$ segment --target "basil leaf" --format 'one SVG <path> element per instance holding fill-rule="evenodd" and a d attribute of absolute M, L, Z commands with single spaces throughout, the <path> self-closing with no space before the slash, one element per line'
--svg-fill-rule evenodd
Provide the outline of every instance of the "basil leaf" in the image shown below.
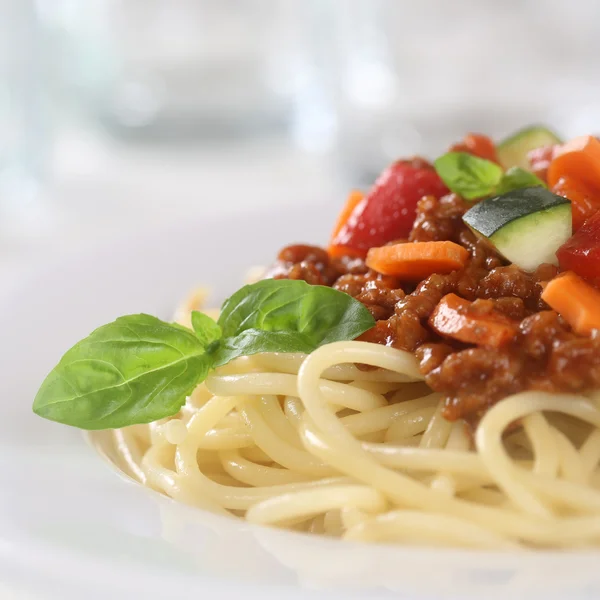
<path fill-rule="evenodd" d="M 221 339 L 222 335 L 221 327 L 210 317 L 207 315 L 198 311 L 193 311 L 191 314 L 191 320 L 194 331 L 197 337 L 205 349 L 207 349 L 212 346 Z"/>
<path fill-rule="evenodd" d="M 199 312 L 191 313 L 194 332 L 178 324 L 170 324 L 145 314 L 125 316 L 98 329 L 70 349 L 43 382 L 33 404 L 33 412 L 45 418 L 85 429 L 106 429 L 153 421 L 176 414 L 194 388 L 205 379 L 210 369 L 228 362 L 236 357 L 264 352 L 310 352 L 319 346 L 334 341 L 354 339 L 375 324 L 373 317 L 361 303 L 344 293 L 326 287 L 309 285 L 302 281 L 266 280 L 243 288 L 225 302 L 218 323 Z"/>
<path fill-rule="evenodd" d="M 468 200 L 472 200 L 486 196 L 491 195 L 502 179 L 503 171 L 501 167 L 495 163 L 463 152 L 451 152 L 441 156 L 434 162 L 435 170 L 449 189 Z"/>
<path fill-rule="evenodd" d="M 375 321 L 365 306 L 347 294 L 327 287 L 310 285 L 303 281 L 287 280 L 265 280 L 245 286 L 228 299 L 224 304 L 218 321 L 223 331 L 223 343 L 215 355 L 215 366 L 221 365 L 239 356 L 245 356 L 262 352 L 302 352 L 307 353 L 324 344 L 342 340 L 352 340 L 375 325 Z M 265 335 L 275 333 L 280 335 Z"/>
<path fill-rule="evenodd" d="M 248 329 L 236 336 L 225 339 L 214 353 L 214 366 L 221 366 L 238 357 L 268 352 L 296 352 L 308 354 L 315 349 L 314 343 L 301 333 L 285 331 L 264 331 L 257 329 Z"/>
<path fill-rule="evenodd" d="M 33 407 L 35 413 L 45 418 L 85 429 L 104 429 L 154 421 L 177 413 L 194 387 L 204 379 L 212 365 L 212 360 L 205 352 L 202 344 L 192 331 L 166 323 L 152 316 L 140 314 L 126 316 L 101 327 L 71 348 L 46 378 L 36 396 Z"/>
<path fill-rule="evenodd" d="M 512 167 L 505 173 L 495 191 L 495 194 L 502 195 L 514 190 L 531 187 L 547 187 L 544 182 L 532 173 L 519 167 Z"/>

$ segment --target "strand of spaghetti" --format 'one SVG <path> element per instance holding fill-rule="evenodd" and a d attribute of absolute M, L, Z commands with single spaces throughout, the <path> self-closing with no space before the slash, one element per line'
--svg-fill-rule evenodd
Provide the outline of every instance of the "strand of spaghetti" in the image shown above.
<path fill-rule="evenodd" d="M 585 469 L 589 476 L 597 467 L 600 460 L 600 429 L 594 429 L 589 435 L 579 450 L 584 469 Z"/>
<path fill-rule="evenodd" d="M 533 413 L 526 416 L 523 420 L 523 426 L 526 434 L 532 446 L 534 457 L 533 472 L 546 475 L 553 478 L 557 475 L 559 467 L 559 460 L 554 437 L 548 422 L 542 413 Z"/>
<path fill-rule="evenodd" d="M 444 406 L 443 401 L 440 400 L 436 410 L 431 419 L 423 435 L 420 446 L 424 448 L 442 448 L 446 443 L 450 434 L 452 424 L 442 416 Z"/>
<path fill-rule="evenodd" d="M 353 381 L 348 383 L 351 387 L 364 390 L 381 395 L 385 395 L 391 392 L 397 391 L 399 385 L 403 385 L 396 382 L 391 382 L 363 381 Z"/>
<path fill-rule="evenodd" d="M 418 370 L 408 375 L 398 371 L 394 368 L 373 370 L 360 370 L 353 363 L 335 365 L 325 370 L 322 375 L 324 379 L 335 381 L 364 381 L 402 383 L 410 381 L 422 381 L 423 377 Z M 283 353 L 264 353 L 253 356 L 255 363 L 267 371 L 271 370 L 296 375 L 307 355 L 303 354 Z"/>
<path fill-rule="evenodd" d="M 259 448 L 255 446 L 246 448 L 240 450 L 240 455 L 251 462 L 256 463 L 268 465 L 272 465 L 274 462 L 270 457 Z"/>
<path fill-rule="evenodd" d="M 254 505 L 248 510 L 246 517 L 248 521 L 260 524 L 274 524 L 287 519 L 315 515 L 331 510 L 352 506 L 369 513 L 378 513 L 386 509 L 387 502 L 384 496 L 369 486 L 359 485 L 345 485 L 341 486 L 332 486 L 328 488 L 290 493 L 270 498 Z"/>
<path fill-rule="evenodd" d="M 341 511 L 337 509 L 327 511 L 324 515 L 324 527 L 326 534 L 338 537 L 341 537 L 344 529 L 344 526 L 341 515 Z"/>
<path fill-rule="evenodd" d="M 445 449 L 451 449 L 468 450 L 470 446 L 470 442 L 465 433 L 465 424 L 461 421 L 455 421 L 451 426 L 447 441 L 445 445 Z M 458 483 L 453 474 L 446 472 L 441 472 L 434 477 L 430 484 L 431 488 L 444 493 L 449 496 L 455 495 L 458 489 Z M 437 413 L 436 411 L 434 418 Z"/>
<path fill-rule="evenodd" d="M 491 533 L 483 528 L 465 519 L 442 515 L 434 515 L 416 511 L 396 510 L 361 522 L 346 532 L 343 539 L 361 541 L 401 541 L 421 544 L 426 543 L 448 546 L 461 546 L 474 548 L 516 550 L 520 547 L 503 536 Z"/>
<path fill-rule="evenodd" d="M 369 411 L 343 417 L 339 420 L 355 435 L 360 435 L 371 432 L 385 430 L 389 428 L 392 423 L 400 417 L 405 415 L 410 414 L 417 420 L 421 414 L 421 420 L 425 420 L 431 411 L 427 409 L 435 404 L 439 397 L 436 393 L 426 397 L 386 406 Z"/>
<path fill-rule="evenodd" d="M 218 428 L 209 430 L 203 435 L 196 438 L 195 442 L 198 449 L 205 450 L 222 450 L 237 449 L 252 446 L 253 440 L 250 433 L 239 428 L 228 428 Z"/>
<path fill-rule="evenodd" d="M 127 466 L 131 474 L 142 484 L 146 484 L 146 475 L 141 465 L 143 454 L 133 434 L 128 428 L 113 430 L 116 449 L 119 454 Z"/>
<path fill-rule="evenodd" d="M 260 408 L 262 416 L 271 430 L 278 432 L 279 436 L 298 449 L 303 449 L 297 430 L 286 417 L 276 396 L 267 395 L 259 398 Z"/>
<path fill-rule="evenodd" d="M 257 464 L 243 458 L 237 449 L 219 452 L 220 459 L 224 469 L 228 473 L 235 479 L 245 484 L 257 487 L 261 487 L 301 482 L 311 481 L 312 477 L 302 473 L 274 467 Z"/>
<path fill-rule="evenodd" d="M 261 410 L 257 404 L 249 401 L 240 408 L 241 413 L 248 424 L 254 443 L 277 463 L 293 471 L 297 471 L 315 477 L 326 477 L 336 475 L 336 471 L 329 466 L 317 460 L 304 449 L 300 450 L 290 444 L 283 438 L 270 429 L 264 418 Z"/>
<path fill-rule="evenodd" d="M 560 464 L 560 470 L 562 475 L 565 480 L 572 483 L 585 485 L 588 478 L 579 453 L 565 434 L 555 428 L 553 431 L 556 442 Z"/>
<path fill-rule="evenodd" d="M 302 421 L 302 417 L 304 410 L 304 408 L 299 398 L 290 396 L 286 396 L 283 403 L 284 407 L 284 413 L 288 421 L 295 429 L 297 432 Z"/>
<path fill-rule="evenodd" d="M 436 406 L 429 406 L 429 407 L 400 416 L 392 421 L 384 436 L 384 442 L 392 444 L 399 444 L 403 440 L 414 438 L 420 434 L 424 433 L 428 425 L 436 410 Z M 419 441 L 416 445 L 420 446 L 424 436 L 420 435 Z"/>
<path fill-rule="evenodd" d="M 496 483 L 520 509 L 531 514 L 550 517 L 550 510 L 527 487 L 517 468 L 513 466 L 502 444 L 502 432 L 512 422 L 529 414 L 544 411 L 556 411 L 572 415 L 600 428 L 600 412 L 592 402 L 582 397 L 562 394 L 552 395 L 541 392 L 524 392 L 507 398 L 493 406 L 482 419 L 475 436 L 476 446 L 483 461 L 494 476 Z"/>
<path fill-rule="evenodd" d="M 217 396 L 259 395 L 298 396 L 297 379 L 294 375 L 271 373 L 251 373 L 240 375 L 222 375 L 212 374 L 206 379 L 206 385 Z M 320 380 L 318 384 L 327 402 L 362 412 L 387 405 L 387 401 L 382 395 L 358 389 L 342 383 Z"/>

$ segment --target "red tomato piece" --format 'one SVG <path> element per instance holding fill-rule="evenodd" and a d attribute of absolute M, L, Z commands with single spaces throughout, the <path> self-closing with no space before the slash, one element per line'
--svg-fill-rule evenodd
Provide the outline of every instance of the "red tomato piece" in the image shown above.
<path fill-rule="evenodd" d="M 487 136 L 481 134 L 469 133 L 463 138 L 462 142 L 453 145 L 450 149 L 451 152 L 465 152 L 487 160 L 499 163 L 494 142 Z"/>
<path fill-rule="evenodd" d="M 337 247 L 341 247 L 353 254 L 365 256 L 370 248 L 382 246 L 395 240 L 408 238 L 415 219 L 417 203 L 423 196 L 432 195 L 438 198 L 450 192 L 432 167 L 417 159 L 413 161 L 399 161 L 394 163 L 381 174 L 372 188 L 353 210 L 346 222 L 333 236 L 330 245 L 330 251 Z"/>
<path fill-rule="evenodd" d="M 600 286 L 600 211 L 598 211 L 581 226 L 579 230 L 558 250 L 557 255 L 561 269 L 573 271 L 593 285 Z"/>
<path fill-rule="evenodd" d="M 552 192 L 570 200 L 572 204 L 573 226 L 573 231 L 578 231 L 585 221 L 597 212 L 600 208 L 600 190 L 594 188 L 582 181 L 569 176 L 563 176 L 552 188 Z"/>

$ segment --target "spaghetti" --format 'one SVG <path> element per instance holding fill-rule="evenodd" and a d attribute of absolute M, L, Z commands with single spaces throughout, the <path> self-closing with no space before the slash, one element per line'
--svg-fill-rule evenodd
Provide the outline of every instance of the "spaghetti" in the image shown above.
<path fill-rule="evenodd" d="M 412 354 L 364 342 L 340 342 L 320 348 L 307 357 L 274 354 L 241 359 L 215 373 L 196 389 L 177 417 L 148 425 L 137 425 L 115 432 L 122 456 L 140 481 L 176 499 L 210 510 L 242 517 L 251 522 L 363 541 L 388 541 L 483 548 L 546 547 L 577 547 L 599 544 L 600 532 L 600 394 L 572 396 L 529 391 L 506 398 L 495 405 L 480 422 L 473 442 L 464 421 L 449 422 L 441 416 L 442 398 L 426 388 Z M 522 419 L 524 431 L 511 431 L 510 424 Z M 378 368 L 370 371 L 355 369 L 354 362 Z"/>

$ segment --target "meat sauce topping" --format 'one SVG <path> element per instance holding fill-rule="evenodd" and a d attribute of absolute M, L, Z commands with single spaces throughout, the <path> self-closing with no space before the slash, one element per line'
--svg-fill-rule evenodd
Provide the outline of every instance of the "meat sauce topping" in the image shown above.
<path fill-rule="evenodd" d="M 331 286 L 352 296 L 365 305 L 376 320 L 376 326 L 359 339 L 416 353 L 427 384 L 445 397 L 445 417 L 450 420 L 463 418 L 475 425 L 489 407 L 507 395 L 526 390 L 541 390 L 551 392 L 583 392 L 600 387 L 600 337 L 579 335 L 573 332 L 566 322 L 541 299 L 544 283 L 556 276 L 558 268 L 544 263 L 532 274 L 504 261 L 486 241 L 477 239 L 461 220 L 470 205 L 454 193 L 440 197 L 426 196 L 418 201 L 415 220 L 408 242 L 450 240 L 469 250 L 470 257 L 464 269 L 445 274 L 433 274 L 418 283 L 409 284 L 370 270 L 363 260 L 349 254 L 332 257 L 322 248 L 304 245 L 292 245 L 283 249 L 265 277 L 301 279 L 311 284 Z M 427 324 L 438 303 L 449 293 L 472 302 L 466 310 L 482 315 L 489 313 L 501 314 L 514 325 L 515 336 L 500 348 L 474 345 L 442 338 Z"/>

